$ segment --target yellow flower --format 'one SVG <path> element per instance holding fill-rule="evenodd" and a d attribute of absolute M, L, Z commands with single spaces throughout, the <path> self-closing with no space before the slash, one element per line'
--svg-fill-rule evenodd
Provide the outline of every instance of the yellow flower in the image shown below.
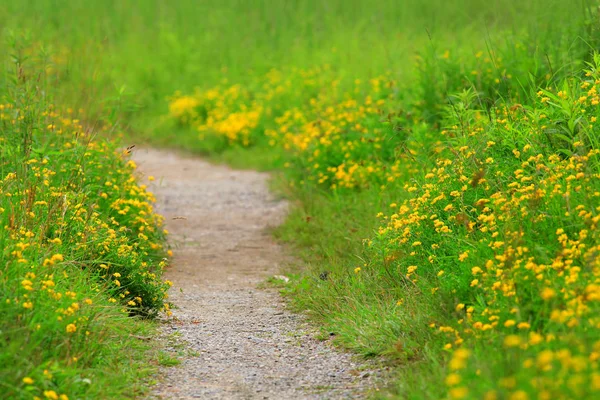
<path fill-rule="evenodd" d="M 552 288 L 546 287 L 542 290 L 541 295 L 542 299 L 547 300 L 548 300 L 554 297 L 556 293 Z"/>
<path fill-rule="evenodd" d="M 537 356 L 537 364 L 538 368 L 542 369 L 546 369 L 553 360 L 554 358 L 554 353 L 550 350 L 542 350 Z"/>
<path fill-rule="evenodd" d="M 43 392 L 44 396 L 48 399 L 55 400 L 59 400 L 59 398 L 56 392 L 52 390 L 48 390 Z"/>
<path fill-rule="evenodd" d="M 446 384 L 449 386 L 453 386 L 459 383 L 460 383 L 461 379 L 460 375 L 459 375 L 455 373 L 450 373 L 446 378 Z"/>
<path fill-rule="evenodd" d="M 23 305 L 24 308 L 29 309 L 33 308 L 33 303 L 30 301 L 26 301 L 28 302 L 24 302 Z"/>
<path fill-rule="evenodd" d="M 542 335 L 538 333 L 534 332 L 530 332 L 530 336 L 529 341 L 530 345 L 535 345 L 540 343 L 543 342 L 544 339 Z"/>
<path fill-rule="evenodd" d="M 528 396 L 526 392 L 522 390 L 517 390 L 510 395 L 509 399 L 512 400 L 528 400 L 529 397 Z"/>
<path fill-rule="evenodd" d="M 504 342 L 504 346 L 507 347 L 516 347 L 520 345 L 521 343 L 521 339 L 519 336 L 515 335 L 509 335 L 505 337 Z"/>
<path fill-rule="evenodd" d="M 465 387 L 457 387 L 450 390 L 449 393 L 451 399 L 461 399 L 465 398 L 468 394 L 468 389 Z"/>
<path fill-rule="evenodd" d="M 355 268 L 354 271 L 355 273 L 359 273 L 361 270 L 361 268 L 359 267 Z"/>
<path fill-rule="evenodd" d="M 458 370 L 462 369 L 466 367 L 466 360 L 464 359 L 458 358 L 454 358 L 450 360 L 449 365 L 450 370 Z"/>
<path fill-rule="evenodd" d="M 466 360 L 470 355 L 471 354 L 470 350 L 464 348 L 460 348 L 456 350 L 453 355 L 454 358 Z"/>
<path fill-rule="evenodd" d="M 593 374 L 592 375 L 592 386 L 594 390 L 600 390 L 600 375 L 599 373 L 595 373 Z"/>
<path fill-rule="evenodd" d="M 24 379 L 22 380 L 24 384 L 31 385 L 35 382 L 34 381 L 33 379 L 29 377 L 24 377 L 26 378 L 22 378 Z"/>
<path fill-rule="evenodd" d="M 72 333 L 76 332 L 77 328 L 75 324 L 68 324 L 66 327 L 67 334 L 68 333 Z"/>
<path fill-rule="evenodd" d="M 127 162 L 127 166 L 130 168 L 135 169 L 137 168 L 137 164 L 132 160 L 130 160 Z"/>

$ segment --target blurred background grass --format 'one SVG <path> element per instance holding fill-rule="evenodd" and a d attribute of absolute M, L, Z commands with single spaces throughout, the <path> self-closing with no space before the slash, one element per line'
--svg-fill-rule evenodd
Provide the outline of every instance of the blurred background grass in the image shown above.
<path fill-rule="evenodd" d="M 25 0 L 0 4 L 0 54 L 5 63 L 15 56 L 8 46 L 12 36 L 17 35 L 24 49 L 43 48 L 47 63 L 57 70 L 53 84 L 57 104 L 76 104 L 85 109 L 89 118 L 119 120 L 138 133 L 148 133 L 165 110 L 165 97 L 177 90 L 209 86 L 223 79 L 242 83 L 273 68 L 297 67 L 304 68 L 326 64 L 331 65 L 343 82 L 390 71 L 398 80 L 414 79 L 414 55 L 432 48 L 455 50 L 465 53 L 498 46 L 510 41 L 513 34 L 527 37 L 528 44 L 544 59 L 561 60 L 564 68 L 590 50 L 591 31 L 597 24 L 592 9 L 596 3 L 590 0 L 541 0 L 523 1 L 507 0 L 401 1 L 381 0 L 323 1 L 309 0 L 284 1 L 262 0 L 251 1 L 233 0 L 224 1 L 104 0 Z"/>

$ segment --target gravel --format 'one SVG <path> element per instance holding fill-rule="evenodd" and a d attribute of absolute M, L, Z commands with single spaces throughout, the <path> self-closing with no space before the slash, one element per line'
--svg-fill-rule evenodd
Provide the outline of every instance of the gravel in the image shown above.
<path fill-rule="evenodd" d="M 239 171 L 169 151 L 144 149 L 135 151 L 134 158 L 143 174 L 157 178 L 149 185 L 157 198 L 157 211 L 165 216 L 174 252 L 172 265 L 165 277 L 175 283 L 169 297 L 175 305 L 174 318 L 163 325 L 164 338 L 178 336 L 174 349 L 183 346 L 185 355 L 180 365 L 161 369 L 161 380 L 150 397 L 171 399 L 330 399 L 362 398 L 375 382 L 375 374 L 350 355 L 333 348 L 328 341 L 319 341 L 314 338 L 314 332 L 301 315 L 288 312 L 277 290 L 257 287 L 269 277 L 281 273 L 281 266 L 291 261 L 283 248 L 271 238 L 269 229 L 282 222 L 288 208 L 286 203 L 274 198 L 267 188 L 268 174 L 251 171 Z"/>

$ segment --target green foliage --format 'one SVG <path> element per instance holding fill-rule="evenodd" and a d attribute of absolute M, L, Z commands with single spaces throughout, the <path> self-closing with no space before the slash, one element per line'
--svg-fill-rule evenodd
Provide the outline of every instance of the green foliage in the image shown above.
<path fill-rule="evenodd" d="M 153 316 L 163 309 L 168 284 L 159 279 L 165 265 L 164 234 L 160 229 L 161 219 L 152 212 L 152 195 L 136 182 L 132 165 L 118 149 L 115 143 L 95 138 L 72 110 L 62 115 L 55 111 L 45 90 L 45 72 L 43 67 L 32 67 L 16 41 L 12 67 L 16 71 L 5 91 L 0 94 L 0 263 L 0 312 L 2 316 L 0 327 L 0 380 L 4 395 L 10 398 L 62 398 L 117 397 L 142 393 L 135 380 L 148 374 L 148 368 L 140 365 L 148 348 L 129 335 L 150 330 L 128 315 Z"/>

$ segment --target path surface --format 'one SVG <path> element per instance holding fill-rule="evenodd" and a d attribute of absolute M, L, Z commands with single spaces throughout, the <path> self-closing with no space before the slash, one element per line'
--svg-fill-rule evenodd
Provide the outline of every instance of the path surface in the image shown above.
<path fill-rule="evenodd" d="M 166 277 L 175 283 L 169 297 L 179 309 L 174 310 L 176 321 L 165 326 L 166 333 L 179 332 L 183 341 L 194 352 L 177 367 L 166 368 L 163 372 L 165 379 L 155 390 L 155 395 L 168 399 L 322 399 L 361 398 L 360 391 L 369 385 L 368 373 L 362 373 L 348 355 L 335 350 L 329 344 L 315 340 L 300 317 L 285 310 L 282 300 L 276 290 L 258 289 L 257 285 L 273 274 L 277 274 L 286 257 L 281 247 L 272 240 L 267 228 L 280 224 L 287 211 L 286 203 L 275 199 L 268 191 L 266 174 L 250 171 L 238 171 L 172 152 L 144 149 L 135 151 L 134 158 L 143 174 L 157 178 L 150 186 L 157 197 L 157 210 L 165 216 L 175 255 Z"/>

